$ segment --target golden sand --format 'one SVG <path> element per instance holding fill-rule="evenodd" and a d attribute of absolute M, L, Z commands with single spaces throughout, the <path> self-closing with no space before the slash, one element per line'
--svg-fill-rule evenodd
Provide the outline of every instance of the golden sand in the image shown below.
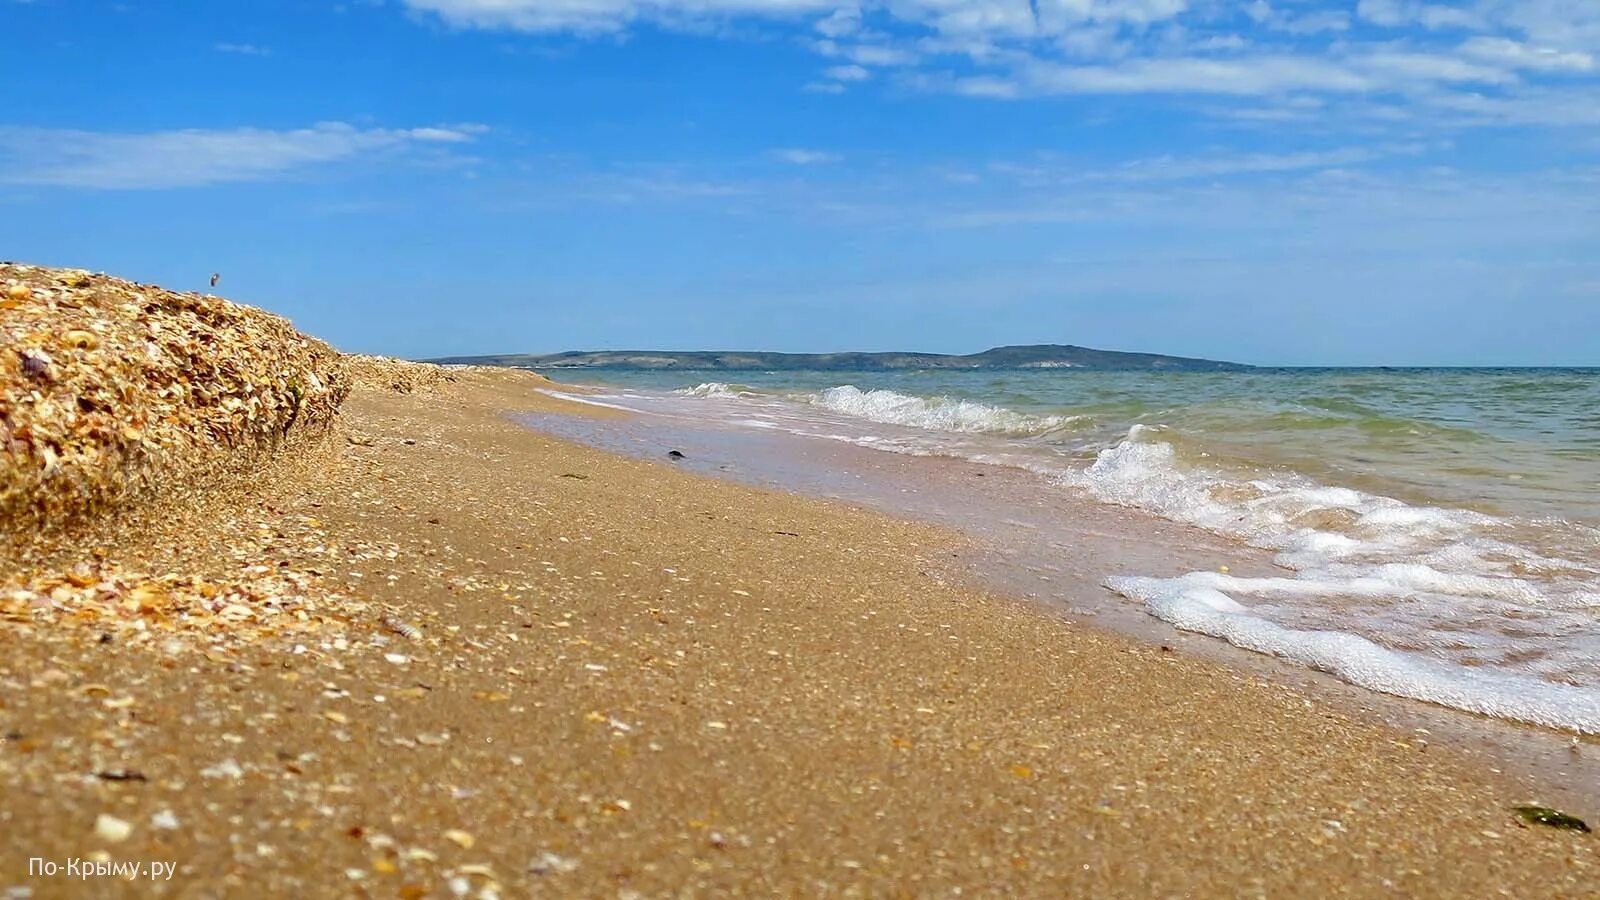
<path fill-rule="evenodd" d="M 957 536 L 831 503 L 737 486 L 551 439 L 510 422 L 508 410 L 607 413 L 534 393 L 535 375 L 470 371 L 408 381 L 364 377 L 321 448 L 282 459 L 185 516 L 102 548 L 110 565 L 223 579 L 242 565 L 267 564 L 313 577 L 308 603 L 346 596 L 316 628 L 231 640 L 226 621 L 183 633 L 152 620 L 153 636 L 0 628 L 1 887 L 26 884 L 38 897 L 82 894 L 83 884 L 27 876 L 27 857 L 174 861 L 178 874 L 159 885 L 94 882 L 94 892 L 211 896 L 598 896 L 1249 895 L 1594 896 L 1600 873 L 1594 836 L 1522 825 L 1508 807 L 1540 798 L 1444 751 L 1246 673 L 1071 624 L 1032 606 L 959 586 L 941 566 Z"/>

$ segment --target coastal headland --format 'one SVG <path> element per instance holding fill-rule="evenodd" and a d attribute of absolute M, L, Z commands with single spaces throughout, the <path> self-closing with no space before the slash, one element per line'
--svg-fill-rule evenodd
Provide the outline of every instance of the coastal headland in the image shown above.
<path fill-rule="evenodd" d="M 446 364 L 488 365 L 540 369 L 636 368 L 649 369 L 687 369 L 720 371 L 881 370 L 937 369 L 992 370 L 1071 368 L 1197 372 L 1249 371 L 1250 366 L 1230 362 L 1155 354 L 1103 350 L 1069 345 L 1041 344 L 1037 345 L 996 347 L 977 353 L 959 355 L 911 352 L 792 353 L 749 351 L 680 351 L 640 350 L 572 351 L 548 354 L 509 354 L 451 357 L 431 361 Z"/>
<path fill-rule="evenodd" d="M 0 688 L 0 887 L 20 896 L 666 896 L 1490 895 L 1594 896 L 1600 867 L 1594 835 L 1524 823 L 1511 807 L 1541 802 L 1536 788 L 1266 677 L 1091 628 L 964 583 L 944 563 L 960 535 L 845 505 L 742 486 L 556 439 L 516 423 L 515 414 L 618 415 L 535 390 L 558 386 L 526 371 L 433 366 L 342 354 L 256 309 L 77 271 L 0 265 L 0 462 Z M 49 875 L 30 860 L 175 864 L 169 879 Z"/>

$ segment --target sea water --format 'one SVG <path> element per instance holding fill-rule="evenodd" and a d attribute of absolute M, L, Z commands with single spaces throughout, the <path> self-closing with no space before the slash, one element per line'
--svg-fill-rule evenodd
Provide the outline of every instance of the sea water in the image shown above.
<path fill-rule="evenodd" d="M 610 385 L 597 402 L 688 416 L 735 428 L 782 431 L 904 454 L 957 457 L 1027 470 L 1049 491 L 1142 510 L 1268 550 L 1278 572 L 1253 578 L 1206 570 L 1166 578 L 1136 571 L 1099 572 L 1103 585 L 1171 625 L 1315 667 L 1365 687 L 1498 717 L 1600 734 L 1600 370 L 1303 369 L 1200 373 L 1051 369 L 1014 371 L 740 372 L 597 370 L 552 373 L 563 380 Z"/>

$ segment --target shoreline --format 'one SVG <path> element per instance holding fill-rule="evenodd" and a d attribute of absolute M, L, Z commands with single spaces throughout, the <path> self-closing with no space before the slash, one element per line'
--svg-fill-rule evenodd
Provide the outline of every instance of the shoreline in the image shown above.
<path fill-rule="evenodd" d="M 27 856 L 175 860 L 174 895 L 263 887 L 309 895 L 500 891 L 652 896 L 671 891 L 851 894 L 1023 891 L 1133 893 L 1475 893 L 1494 885 L 1578 897 L 1597 875 L 1593 836 L 1522 826 L 1507 807 L 1532 800 L 1527 783 L 1478 770 L 1469 758 L 1308 698 L 1301 690 L 1048 615 L 1029 604 L 929 576 L 961 540 L 948 531 L 830 502 L 730 484 L 554 439 L 509 420 L 518 412 L 615 413 L 544 397 L 519 373 L 475 373 L 407 393 L 356 387 L 324 447 L 214 501 L 191 522 L 111 549 L 130 564 L 228 569 L 259 558 L 308 569 L 366 610 L 303 634 L 188 645 L 102 643 L 86 628 L 31 642 L 8 635 L 0 773 L 8 787 L 7 844 L 0 881 L 52 897 L 66 885 L 26 879 Z M 95 825 L 100 814 L 133 825 L 131 836 L 109 843 Z M 413 642 L 384 624 L 396 613 L 421 631 Z"/>
<path fill-rule="evenodd" d="M 1104 587 L 1104 578 L 1119 571 L 1178 572 L 1227 562 L 1241 575 L 1266 575 L 1276 570 L 1270 552 L 1142 511 L 1054 492 L 1042 505 L 1033 472 L 959 457 L 905 455 L 765 430 L 752 434 L 698 425 L 662 425 L 650 414 L 627 410 L 631 422 L 592 424 L 583 416 L 537 416 L 523 421 L 531 428 L 647 461 L 670 443 L 694 450 L 677 465 L 723 480 L 832 500 L 954 530 L 965 542 L 946 564 L 952 578 L 977 589 L 1035 603 L 1049 614 L 1153 646 L 1176 645 L 1182 651 L 1249 675 L 1294 685 L 1317 699 L 1420 737 L 1424 742 L 1473 755 L 1492 773 L 1508 772 L 1539 786 L 1542 795 L 1589 819 L 1600 817 L 1600 736 L 1494 717 L 1370 689 L 1293 660 L 1242 648 L 1203 633 L 1180 630 Z M 559 382 L 540 389 L 545 393 L 604 391 L 602 386 Z"/>

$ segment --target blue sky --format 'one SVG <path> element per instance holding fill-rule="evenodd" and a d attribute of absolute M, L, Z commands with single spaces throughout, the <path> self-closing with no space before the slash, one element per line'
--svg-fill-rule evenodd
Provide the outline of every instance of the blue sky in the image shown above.
<path fill-rule="evenodd" d="M 1600 364 L 1600 2 L 1588 0 L 462 0 L 195 2 L 0 1 L 0 257 L 101 270 L 174 288 L 198 289 L 218 270 L 223 294 L 277 311 L 345 348 L 412 356 L 583 348 L 904 349 L 964 352 L 1004 343 L 1064 342 L 1282 364 Z"/>

